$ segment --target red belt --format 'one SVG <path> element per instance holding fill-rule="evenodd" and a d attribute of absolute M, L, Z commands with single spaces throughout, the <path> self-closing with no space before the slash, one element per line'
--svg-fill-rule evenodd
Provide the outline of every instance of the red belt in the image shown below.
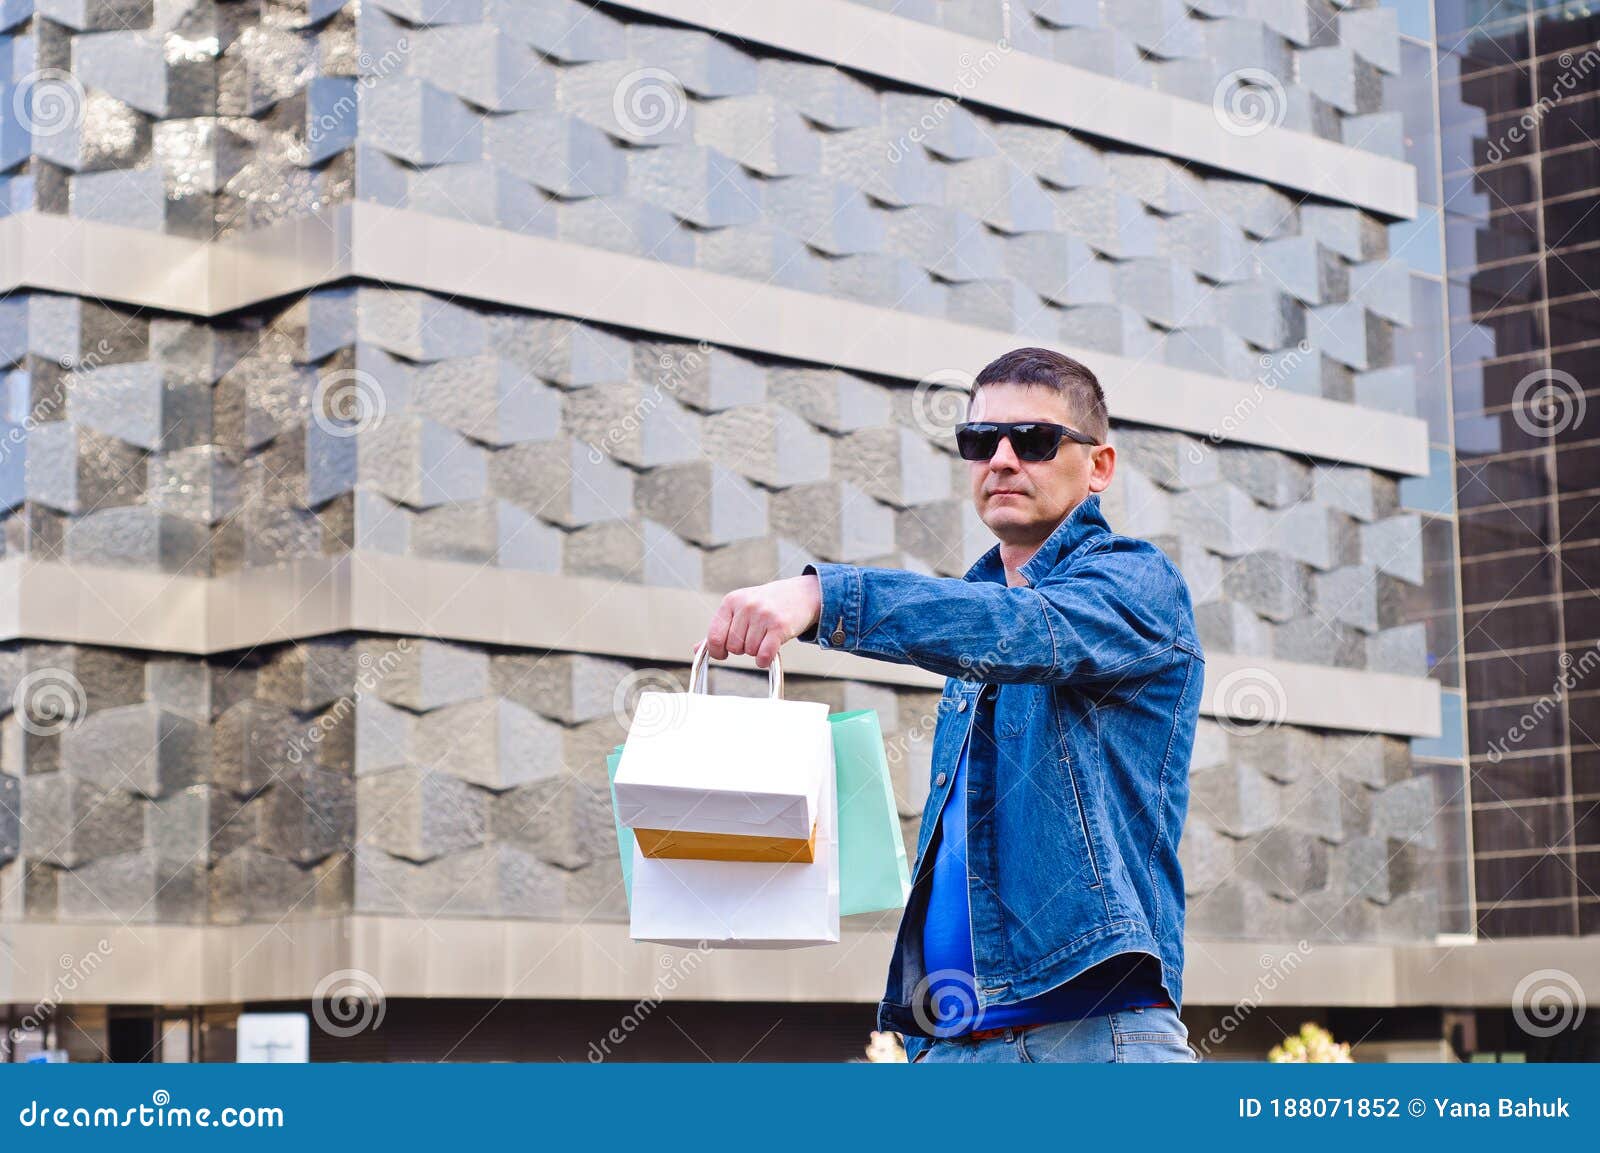
<path fill-rule="evenodd" d="M 1008 1026 L 976 1030 L 950 1039 L 977 1041 L 1003 1036 L 1008 1032 L 1020 1031 L 1056 1022 L 1036 1022 L 1028 1024 Z M 1165 1001 L 1137 1007 L 1144 1008 L 1168 1008 L 1173 1007 L 1171 1001 Z"/>
<path fill-rule="evenodd" d="M 1010 1031 L 1030 1028 L 1034 1025 L 1025 1025 L 1000 1028 L 974 1030 L 965 1035 L 963 1039 L 976 1041 L 1000 1036 Z"/>

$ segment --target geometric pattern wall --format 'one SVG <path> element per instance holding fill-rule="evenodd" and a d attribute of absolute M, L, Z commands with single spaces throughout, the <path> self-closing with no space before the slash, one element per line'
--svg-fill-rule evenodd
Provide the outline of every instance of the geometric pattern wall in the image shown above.
<path fill-rule="evenodd" d="M 25 123 L 7 119 L 0 145 L 5 209 L 221 242 L 337 204 L 363 201 L 1015 334 L 1016 343 L 1052 343 L 1392 413 L 1415 410 L 1408 369 L 1394 364 L 1394 331 L 1411 323 L 1406 272 L 1375 215 L 676 27 L 570 2 L 55 3 L 0 7 Z M 360 552 L 712 593 L 795 573 L 807 559 L 879 564 L 956 577 L 992 542 L 973 512 L 939 393 L 923 385 L 370 281 L 329 284 L 212 318 L 22 288 L 0 300 L 7 450 L 0 462 L 5 556 L 214 581 L 307 558 Z M 503 647 L 440 637 L 337 633 L 200 657 L 31 638 L 0 652 L 0 914 L 7 918 L 227 924 L 335 912 L 586 920 L 625 915 L 603 768 L 639 686 L 687 672 L 601 654 Z M 1116 528 L 1157 541 L 1188 577 L 1206 651 L 1419 677 L 1428 673 L 1423 626 L 1406 621 L 1406 593 L 1423 583 L 1420 526 L 1381 471 L 1117 421 L 1118 477 L 1104 504 Z M 1421 940 L 1436 929 L 1432 779 L 1413 773 L 1405 740 L 1222 719 L 1201 722 L 1183 850 L 1191 936 Z M 1393 126 L 1377 102 L 1396 47 L 1391 18 L 1374 10 L 1286 4 L 927 4 L 896 11 L 980 36 L 1008 11 L 1016 50 L 1093 68 L 1125 63 L 1160 91 L 1198 100 L 1238 70 L 1293 60 L 1299 80 L 1272 93 L 1285 126 L 1391 155 Z M 791 675 L 789 695 L 878 710 L 889 739 L 908 844 L 924 797 L 935 690 Z M 714 691 L 765 691 L 765 677 L 714 668 Z"/>

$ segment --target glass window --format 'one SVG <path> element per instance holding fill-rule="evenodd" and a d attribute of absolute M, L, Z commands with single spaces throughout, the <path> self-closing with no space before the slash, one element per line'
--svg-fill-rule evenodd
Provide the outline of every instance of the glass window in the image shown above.
<path fill-rule="evenodd" d="M 1435 102 L 1436 85 L 1433 52 L 1430 46 L 1402 40 L 1399 75 L 1383 77 L 1384 109 L 1401 113 L 1406 161 L 1414 166 L 1417 172 L 1419 203 L 1438 204 L 1439 188 Z"/>
<path fill-rule="evenodd" d="M 1555 11 L 1537 13 L 1533 23 L 1533 44 L 1535 52 L 1540 55 L 1591 46 L 1600 40 L 1600 15 L 1591 3 L 1573 4 L 1554 5 Z"/>
<path fill-rule="evenodd" d="M 1542 302 L 1544 295 L 1542 288 L 1541 263 L 1536 257 L 1472 271 L 1465 276 L 1458 274 L 1451 279 L 1458 283 L 1465 283 L 1471 291 L 1474 311 L 1507 310 Z"/>
<path fill-rule="evenodd" d="M 1490 610 L 1476 611 L 1468 610 L 1464 613 L 1465 645 L 1468 653 L 1486 653 L 1512 649 L 1550 647 L 1560 643 L 1558 612 L 1554 603 L 1546 601 L 1520 605 L 1503 605 Z"/>
<path fill-rule="evenodd" d="M 1565 787 L 1565 766 L 1563 756 L 1549 755 L 1507 757 L 1494 764 L 1488 761 L 1475 762 L 1470 766 L 1473 801 L 1512 801 L 1561 796 Z M 1600 758 L 1596 769 L 1600 772 Z"/>
<path fill-rule="evenodd" d="M 1592 294 L 1584 297 L 1550 305 L 1548 311 L 1549 342 L 1552 347 L 1560 347 L 1594 341 L 1600 338 L 1600 300 Z M 1590 380 L 1590 384 L 1600 384 L 1600 381 Z"/>
<path fill-rule="evenodd" d="M 1506 598 L 1553 597 L 1557 591 L 1557 565 L 1555 557 L 1549 552 L 1516 554 L 1480 560 L 1468 560 L 1463 563 L 1461 573 L 1462 595 L 1465 605 L 1491 606 Z M 1501 695 L 1524 695 L 1516 690 Z"/>
<path fill-rule="evenodd" d="M 1577 927 L 1576 910 L 1569 899 L 1532 906 L 1507 906 L 1491 903 L 1480 886 L 1476 893 L 1479 938 L 1490 940 L 1513 937 L 1557 935 L 1574 935 Z"/>
<path fill-rule="evenodd" d="M 1427 648 L 1428 676 L 1448 688 L 1460 689 L 1459 658 L 1462 650 L 1460 628 L 1453 608 L 1450 612 L 1436 614 L 1425 619 L 1424 626 Z"/>
<path fill-rule="evenodd" d="M 1410 365 L 1414 375 L 1419 416 L 1427 422 L 1430 442 L 1444 442 L 1448 439 L 1450 419 L 1448 390 L 1447 355 L 1443 339 L 1443 289 L 1440 282 L 1421 276 L 1412 276 L 1411 281 L 1412 326 L 1396 326 L 1393 331 L 1395 365 Z"/>
<path fill-rule="evenodd" d="M 1469 731 L 1472 756 L 1505 756 L 1514 753 L 1529 753 L 1562 748 L 1566 739 L 1565 713 L 1560 700 L 1545 696 L 1529 702 L 1469 706 Z"/>
<path fill-rule="evenodd" d="M 1562 588 L 1566 593 L 1591 592 L 1600 591 L 1600 544 L 1592 540 L 1588 543 L 1575 543 L 1577 537 L 1569 538 L 1564 536 L 1560 554 Z M 1600 526 L 1592 523 L 1587 528 L 1587 535 L 1592 538 Z M 1586 526 L 1580 524 L 1574 526 L 1576 534 L 1584 534 Z"/>
<path fill-rule="evenodd" d="M 1582 795 L 1586 794 L 1593 795 L 1600 794 L 1600 749 L 1575 750 L 1571 754 L 1572 785 L 1574 794 Z"/>
<path fill-rule="evenodd" d="M 1463 706 L 1461 693 L 1447 691 L 1441 693 L 1441 736 L 1437 738 L 1417 738 L 1412 741 L 1413 755 L 1458 760 L 1462 757 L 1465 741 Z"/>
<path fill-rule="evenodd" d="M 1480 855 L 1476 861 L 1477 898 L 1481 908 L 1505 901 L 1559 898 L 1570 903 L 1561 911 L 1564 921 L 1571 925 L 1572 917 L 1571 899 L 1574 894 L 1574 879 L 1567 856 L 1561 854 L 1536 853 L 1527 855 L 1485 858 Z"/>
<path fill-rule="evenodd" d="M 1455 211 L 1455 205 L 1448 205 L 1445 220 L 1446 249 L 1449 266 L 1451 270 L 1538 254 L 1537 214 L 1530 210 L 1515 210 L 1496 214 L 1493 219 L 1482 217 L 1475 218 Z"/>
<path fill-rule="evenodd" d="M 1443 276 L 1444 263 L 1439 220 L 1437 210 L 1431 207 L 1420 206 L 1415 220 L 1397 222 L 1389 227 L 1389 245 L 1392 256 L 1404 260 L 1412 270 Z"/>
<path fill-rule="evenodd" d="M 1588 590 L 1581 590 L 1564 597 L 1563 604 L 1565 643 L 1571 649 L 1583 642 L 1591 643 L 1600 638 L 1600 596 Z M 1597 740 L 1583 740 L 1583 744 L 1600 744 L 1600 729 L 1597 729 Z"/>
<path fill-rule="evenodd" d="M 1542 196 L 1549 198 L 1562 197 L 1600 188 L 1600 147 L 1591 145 L 1543 156 L 1541 160 Z M 1600 234 L 1600 225 L 1595 225 L 1595 232 Z"/>
<path fill-rule="evenodd" d="M 1475 109 L 1490 119 L 1509 113 L 1517 113 L 1530 108 L 1534 102 L 1532 72 L 1528 65 L 1507 63 L 1503 66 L 1487 67 L 1479 71 L 1469 71 L 1465 65 L 1456 87 L 1461 105 L 1468 109 Z"/>
<path fill-rule="evenodd" d="M 1553 249 L 1593 242 L 1600 234 L 1600 192 L 1544 205 L 1545 245 Z"/>
<path fill-rule="evenodd" d="M 1600 284 L 1600 245 L 1588 249 L 1570 250 L 1563 253 L 1552 254 L 1547 258 L 1545 269 L 1549 298 L 1556 299 L 1573 295 L 1593 293 Z"/>
<path fill-rule="evenodd" d="M 1457 414 L 1500 408 L 1517 402 L 1520 387 L 1524 401 L 1531 386 L 1523 387 L 1523 381 L 1544 367 L 1543 356 L 1520 358 L 1490 363 L 1466 362 L 1458 355 L 1453 358 L 1454 400 Z"/>
<path fill-rule="evenodd" d="M 1463 556 L 1478 556 L 1512 550 L 1544 547 L 1554 543 L 1550 508 L 1546 501 L 1505 508 L 1497 503 L 1469 512 L 1464 508 L 1458 520 L 1458 536 Z"/>
<path fill-rule="evenodd" d="M 1458 204 L 1464 196 L 1486 197 L 1493 210 L 1524 206 L 1536 201 L 1539 197 L 1534 165 L 1531 161 L 1520 160 L 1500 164 L 1493 167 L 1458 173 L 1444 178 L 1443 186 L 1446 203 Z"/>
<path fill-rule="evenodd" d="M 1570 807 L 1564 799 L 1542 803 L 1510 805 L 1499 803 L 1474 805 L 1473 818 L 1474 845 L 1479 852 L 1528 851 L 1564 846 L 1570 841 Z"/>
<path fill-rule="evenodd" d="M 1556 456 L 1556 482 L 1562 491 L 1600 489 L 1600 446 L 1584 446 L 1558 449 Z"/>
<path fill-rule="evenodd" d="M 1569 700 L 1567 734 L 1568 741 L 1575 746 L 1600 746 L 1600 698 L 1591 693 L 1587 695 L 1575 695 Z"/>
<path fill-rule="evenodd" d="M 1528 0 L 1437 0 L 1434 6 L 1438 37 L 1443 43 L 1447 33 L 1459 34 L 1474 28 L 1486 20 L 1502 21 L 1529 10 Z"/>
<path fill-rule="evenodd" d="M 1600 348 L 1591 347 L 1586 349 L 1575 349 L 1552 353 L 1551 364 L 1554 369 L 1567 373 L 1584 382 L 1600 382 Z"/>
<path fill-rule="evenodd" d="M 1404 36 L 1414 37 L 1419 40 L 1431 40 L 1433 36 L 1433 26 L 1432 6 L 1429 0 L 1384 0 L 1383 6 L 1396 10 L 1399 32 Z"/>
<path fill-rule="evenodd" d="M 1498 456 L 1536 446 L 1528 445 L 1526 436 L 1520 434 L 1508 410 L 1487 414 L 1478 413 L 1458 415 L 1455 421 L 1456 449 L 1458 456 L 1464 458 Z"/>
<path fill-rule="evenodd" d="M 1541 146 L 1547 150 L 1591 144 L 1600 137 L 1600 93 L 1583 96 L 1576 95 L 1548 110 L 1540 124 Z"/>
<path fill-rule="evenodd" d="M 1600 495 L 1586 494 L 1571 496 L 1563 496 L 1558 503 L 1558 516 L 1564 563 L 1569 561 L 1575 547 L 1590 541 L 1600 541 Z M 1600 406 L 1600 398 L 1594 398 L 1589 402 Z"/>
<path fill-rule="evenodd" d="M 1399 494 L 1402 507 L 1413 510 L 1432 512 L 1447 515 L 1454 511 L 1455 500 L 1452 461 L 1449 449 L 1435 444 L 1429 451 L 1430 471 L 1426 477 L 1407 477 L 1402 479 L 1399 486 Z"/>
<path fill-rule="evenodd" d="M 1446 20 L 1437 17 L 1439 45 L 1480 69 L 1525 62 L 1531 59 L 1531 39 L 1526 18 L 1515 14 L 1526 9 L 1526 4 L 1495 4 L 1487 19 L 1472 21 L 1465 25 L 1450 29 L 1452 35 L 1446 36 Z"/>
<path fill-rule="evenodd" d="M 1538 652 L 1509 655 L 1493 654 L 1466 660 L 1466 686 L 1469 697 L 1475 702 L 1487 702 L 1525 697 L 1531 692 L 1542 692 L 1555 685 L 1564 668 L 1560 660 L 1561 650 L 1552 648 Z M 1526 793 L 1522 795 L 1556 795 L 1552 793 Z"/>

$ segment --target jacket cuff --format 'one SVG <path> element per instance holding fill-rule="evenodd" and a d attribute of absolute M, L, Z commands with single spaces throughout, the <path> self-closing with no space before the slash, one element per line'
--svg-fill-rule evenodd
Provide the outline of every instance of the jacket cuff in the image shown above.
<path fill-rule="evenodd" d="M 859 636 L 861 578 L 859 566 L 827 563 L 806 563 L 801 575 L 817 575 L 821 589 L 821 605 L 818 622 L 795 638 L 803 642 L 816 644 L 822 648 L 850 650 L 855 647 Z"/>

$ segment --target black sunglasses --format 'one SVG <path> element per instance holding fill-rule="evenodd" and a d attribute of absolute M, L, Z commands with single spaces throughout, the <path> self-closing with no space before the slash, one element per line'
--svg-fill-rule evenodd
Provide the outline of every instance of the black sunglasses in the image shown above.
<path fill-rule="evenodd" d="M 1042 462 L 1054 458 L 1063 437 L 1088 446 L 1100 443 L 1091 436 L 1060 424 L 1028 421 L 1024 422 L 968 422 L 957 425 L 955 432 L 958 450 L 962 458 L 969 461 L 989 460 L 996 453 L 1001 436 L 1008 438 L 1017 457 L 1025 462 Z"/>

